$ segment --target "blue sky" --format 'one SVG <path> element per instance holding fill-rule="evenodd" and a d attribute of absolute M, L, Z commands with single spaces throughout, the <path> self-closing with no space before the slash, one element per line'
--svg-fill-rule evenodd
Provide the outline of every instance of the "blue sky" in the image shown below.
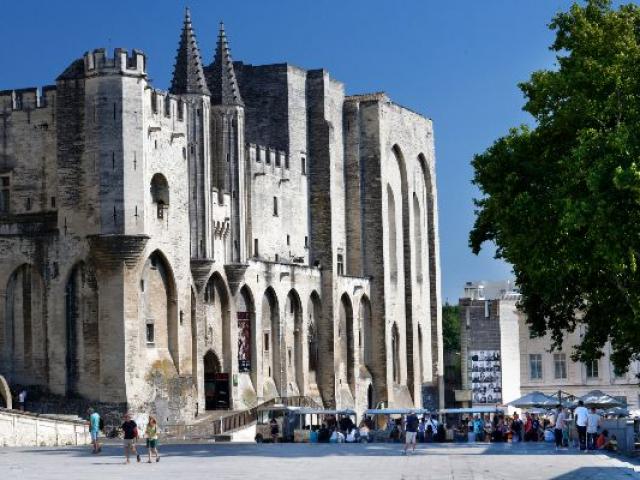
<path fill-rule="evenodd" d="M 185 5 L 189 5 L 201 50 L 207 63 L 212 61 L 218 22 L 225 21 L 234 59 L 256 64 L 287 61 L 305 68 L 324 67 L 346 84 L 348 94 L 385 90 L 393 100 L 433 119 L 435 131 L 440 229 L 443 299 L 456 302 L 466 280 L 497 280 L 511 277 L 509 266 L 493 259 L 493 247 L 487 246 L 480 256 L 474 256 L 466 245 L 474 216 L 472 198 L 478 194 L 471 184 L 472 172 L 470 160 L 511 127 L 531 120 L 521 111 L 522 97 L 516 85 L 537 69 L 553 67 L 554 57 L 548 48 L 554 37 L 546 25 L 556 12 L 567 9 L 572 2 L 557 0 L 464 0 L 452 1 L 416 0 L 340 0 L 290 1 L 246 0 L 231 2 L 193 0 L 188 2 L 163 0 L 147 1 L 132 0 L 41 2 L 0 0 L 3 14 L 3 42 L 0 52 L 0 89 L 48 85 L 73 59 L 96 47 L 141 48 L 148 56 L 148 69 L 156 87 L 168 88 Z"/>

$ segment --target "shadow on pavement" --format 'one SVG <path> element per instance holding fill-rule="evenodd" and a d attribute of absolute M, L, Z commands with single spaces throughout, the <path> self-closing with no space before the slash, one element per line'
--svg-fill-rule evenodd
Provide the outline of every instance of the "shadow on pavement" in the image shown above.
<path fill-rule="evenodd" d="M 312 458 L 334 456 L 362 456 L 366 457 L 381 456 L 397 457 L 402 455 L 403 444 L 377 444 L 261 444 L 215 443 L 209 444 L 199 443 L 197 444 L 172 444 L 160 445 L 159 449 L 161 457 L 253 457 L 257 456 L 279 458 Z M 560 456 L 585 456 L 575 450 L 557 452 L 551 447 L 545 444 L 431 444 L 427 445 L 421 444 L 412 455 L 419 456 L 475 456 L 479 455 L 498 456 L 543 456 L 547 457 Z M 95 457 L 95 464 L 108 463 L 124 459 L 122 446 L 117 444 L 105 444 L 100 455 L 93 455 L 89 447 L 36 448 L 27 451 L 41 455 L 61 455 L 83 457 Z M 137 448 L 142 457 L 142 461 L 146 461 L 147 448 L 141 443 Z"/>

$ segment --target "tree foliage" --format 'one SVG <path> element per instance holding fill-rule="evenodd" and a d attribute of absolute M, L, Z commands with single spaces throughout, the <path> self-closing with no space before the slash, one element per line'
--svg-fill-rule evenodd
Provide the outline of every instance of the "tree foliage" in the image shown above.
<path fill-rule="evenodd" d="M 460 311 L 459 306 L 446 303 L 442 308 L 442 319 L 443 341 L 443 347 L 445 351 L 460 351 Z"/>
<path fill-rule="evenodd" d="M 521 308 L 526 315 L 533 336 L 541 336 L 550 331 L 554 348 L 562 345 L 563 331 L 573 331 L 578 324 L 586 325 L 586 333 L 573 355 L 574 360 L 585 361 L 601 357 L 604 343 L 611 340 L 615 368 L 622 372 L 640 352 L 640 273 L 638 267 L 640 251 L 640 8 L 633 4 L 614 9 L 609 0 L 591 0 L 586 3 L 573 5 L 568 12 L 558 14 L 549 25 L 557 36 L 550 49 L 556 53 L 557 69 L 534 72 L 528 81 L 519 85 L 525 97 L 524 110 L 533 116 L 535 126 L 515 128 L 472 161 L 475 171 L 474 182 L 483 194 L 476 201 L 476 221 L 470 236 L 470 247 L 477 254 L 486 240 L 496 242 L 496 256 L 511 263 L 522 294 Z"/>

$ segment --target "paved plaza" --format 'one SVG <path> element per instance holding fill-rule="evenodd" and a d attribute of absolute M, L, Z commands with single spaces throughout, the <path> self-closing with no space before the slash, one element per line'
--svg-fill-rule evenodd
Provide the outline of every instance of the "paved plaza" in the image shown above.
<path fill-rule="evenodd" d="M 573 451 L 557 454 L 547 445 L 480 445 L 444 444 L 421 446 L 415 454 L 405 457 L 400 454 L 400 445 L 382 444 L 356 445 L 262 444 L 193 444 L 189 445 L 163 445 L 160 452 L 164 455 L 160 463 L 124 465 L 120 447 L 116 445 L 107 445 L 100 456 L 91 455 L 88 448 L 78 448 L 0 449 L 0 476 L 1 480 L 60 479 L 111 479 L 150 478 L 156 480 L 186 478 L 193 479 L 258 479 L 262 480 L 277 479 L 354 479 L 383 480 L 446 479 L 465 480 L 502 479 L 515 480 L 570 479 L 593 480 L 640 479 L 640 475 L 627 462 L 601 454 L 583 454 Z"/>

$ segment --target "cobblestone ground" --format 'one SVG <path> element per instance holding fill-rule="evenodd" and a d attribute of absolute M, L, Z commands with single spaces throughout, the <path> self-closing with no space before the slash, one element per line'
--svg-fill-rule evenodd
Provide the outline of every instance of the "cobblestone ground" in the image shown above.
<path fill-rule="evenodd" d="M 595 480 L 640 479 L 640 475 L 625 461 L 600 454 L 584 454 L 574 451 L 556 453 L 548 445 L 458 445 L 452 444 L 420 446 L 414 454 L 405 457 L 400 454 L 400 446 L 387 444 L 357 445 L 317 445 L 299 444 L 257 445 L 226 444 L 200 445 L 165 445 L 161 447 L 162 462 L 124 465 L 120 447 L 116 445 L 107 445 L 100 456 L 91 455 L 87 448 L 0 449 L 0 480 L 59 479 L 114 479 L 151 478 L 155 480 L 172 479 L 287 479 L 322 480 L 341 479 L 394 480 L 440 479 L 509 480 L 568 479 Z"/>

